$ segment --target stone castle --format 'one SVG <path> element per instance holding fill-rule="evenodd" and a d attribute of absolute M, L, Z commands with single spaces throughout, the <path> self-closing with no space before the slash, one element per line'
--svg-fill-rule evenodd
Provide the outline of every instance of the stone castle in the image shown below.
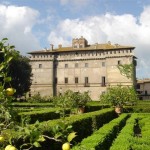
<path fill-rule="evenodd" d="M 62 45 L 58 45 L 58 49 L 54 49 L 52 44 L 51 49 L 47 49 L 43 50 L 30 52 L 31 58 L 30 56 L 30 61 L 32 68 L 33 78 L 32 76 L 31 95 L 39 93 L 43 96 L 54 96 L 59 94 L 63 94 L 65 91 L 69 89 L 76 92 L 78 91 L 81 92 L 88 91 L 92 99 L 95 100 L 99 99 L 99 95 L 107 91 L 107 87 L 111 86 L 120 85 L 128 85 L 130 86 L 135 84 L 135 76 L 136 78 L 135 69 L 136 65 L 135 64 L 135 58 L 133 51 L 136 47 L 128 46 L 122 46 L 118 44 L 114 44 L 114 45 L 110 42 L 103 44 L 99 44 L 97 43 L 92 45 L 88 44 L 88 41 L 84 37 L 72 39 L 72 45 L 69 47 L 63 47 Z M 134 80 L 129 79 L 121 74 L 118 68 L 118 64 L 134 64 Z"/>

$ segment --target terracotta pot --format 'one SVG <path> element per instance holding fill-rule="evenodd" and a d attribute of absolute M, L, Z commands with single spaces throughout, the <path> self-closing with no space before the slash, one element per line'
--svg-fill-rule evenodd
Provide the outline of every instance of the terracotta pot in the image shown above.
<path fill-rule="evenodd" d="M 121 106 L 117 106 L 115 107 L 115 111 L 117 114 L 121 114 L 123 111 L 123 107 Z"/>
<path fill-rule="evenodd" d="M 79 107 L 78 110 L 79 115 L 80 114 L 84 113 L 85 109 L 85 107 Z"/>

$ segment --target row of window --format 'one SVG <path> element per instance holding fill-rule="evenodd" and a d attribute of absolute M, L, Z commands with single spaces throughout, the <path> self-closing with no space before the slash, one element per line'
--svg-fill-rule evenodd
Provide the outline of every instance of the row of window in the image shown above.
<path fill-rule="evenodd" d="M 79 64 L 77 63 L 75 63 L 75 68 L 78 68 L 79 66 Z M 84 67 L 88 67 L 89 65 L 90 64 L 86 63 L 85 62 Z M 68 68 L 70 66 L 67 64 L 65 64 L 65 68 Z M 103 61 L 102 66 L 105 66 Z"/>
<path fill-rule="evenodd" d="M 75 68 L 78 68 L 79 67 L 79 63 L 75 63 Z M 102 62 L 101 66 L 104 67 L 105 67 L 105 62 Z M 85 63 L 84 66 L 87 67 L 90 65 L 87 63 Z M 67 68 L 70 66 L 67 64 L 66 63 L 64 67 Z M 122 63 L 121 62 L 119 59 L 117 63 L 118 65 Z M 42 64 L 39 64 L 39 68 L 42 68 Z"/>
<path fill-rule="evenodd" d="M 89 83 L 89 77 L 84 77 L 84 84 L 85 86 L 89 86 L 90 81 Z M 102 76 L 101 79 L 101 85 L 104 86 L 106 85 L 105 76 Z M 67 84 L 69 83 L 69 78 L 67 77 L 64 78 L 64 83 Z M 79 83 L 79 78 L 77 77 L 74 78 L 74 83 L 77 84 Z M 57 77 L 55 80 L 56 85 L 58 81 L 57 82 Z"/>
<path fill-rule="evenodd" d="M 97 55 L 95 56 L 100 55 L 110 54 L 125 53 L 132 53 L 132 50 L 119 50 L 117 51 L 112 51 L 98 52 L 90 52 L 78 53 L 78 52 L 67 54 L 60 54 L 58 55 L 59 57 L 64 56 L 70 56 L 74 55 L 78 56 L 80 53 L 81 57 L 83 55 L 84 56 L 89 55 L 87 56 L 93 55 L 91 56 Z M 33 55 L 33 58 L 47 58 L 52 57 L 52 55 L 48 55 L 46 54 L 44 55 Z M 80 48 L 84 47 L 82 46 L 82 44 Z M 76 47 L 75 47 L 73 48 L 78 48 Z"/>

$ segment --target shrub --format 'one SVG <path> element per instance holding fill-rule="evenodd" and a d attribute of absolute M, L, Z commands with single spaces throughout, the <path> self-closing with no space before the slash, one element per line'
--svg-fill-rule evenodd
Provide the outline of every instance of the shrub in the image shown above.
<path fill-rule="evenodd" d="M 126 120 L 128 117 L 128 115 L 127 114 L 123 114 L 118 118 L 113 120 L 99 129 L 100 130 L 95 131 L 92 135 L 87 137 L 88 138 L 83 139 L 80 146 L 75 147 L 75 149 L 78 149 L 83 146 L 84 147 L 89 149 L 100 150 L 98 149 L 104 150 L 108 149 L 111 144 L 113 140 L 121 129 L 125 124 Z"/>
<path fill-rule="evenodd" d="M 135 89 L 133 87 L 123 86 L 114 86 L 116 87 L 112 87 L 108 88 L 108 89 L 107 93 L 101 95 L 100 97 L 100 101 L 103 103 L 107 103 L 112 105 L 113 106 L 122 106 L 129 102 L 132 102 L 130 103 L 137 101 L 138 99 Z"/>

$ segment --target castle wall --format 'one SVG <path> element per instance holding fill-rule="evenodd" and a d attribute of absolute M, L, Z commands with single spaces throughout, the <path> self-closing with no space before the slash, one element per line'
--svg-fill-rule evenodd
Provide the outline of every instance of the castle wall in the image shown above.
<path fill-rule="evenodd" d="M 51 96 L 54 95 L 54 89 L 57 94 L 63 93 L 69 89 L 75 91 L 81 91 L 79 92 L 89 91 L 90 95 L 93 100 L 98 100 L 100 95 L 107 91 L 107 87 L 117 85 L 119 84 L 124 85 L 133 85 L 133 81 L 124 76 L 120 74 L 120 72 L 118 68 L 118 64 L 131 64 L 133 61 L 133 51 L 130 49 L 122 49 L 100 50 L 95 49 L 91 50 L 81 50 L 83 51 L 77 50 L 60 52 L 46 53 L 36 54 L 32 55 L 30 59 L 31 61 L 33 77 L 32 76 L 33 82 L 32 80 L 31 92 L 33 96 L 36 93 L 40 93 L 42 96 L 47 95 Z M 82 39 L 81 44 L 88 44 Z M 55 65 L 53 64 L 54 60 L 54 56 L 58 56 L 55 59 Z M 75 40 L 72 42 L 76 43 L 77 41 Z"/>

